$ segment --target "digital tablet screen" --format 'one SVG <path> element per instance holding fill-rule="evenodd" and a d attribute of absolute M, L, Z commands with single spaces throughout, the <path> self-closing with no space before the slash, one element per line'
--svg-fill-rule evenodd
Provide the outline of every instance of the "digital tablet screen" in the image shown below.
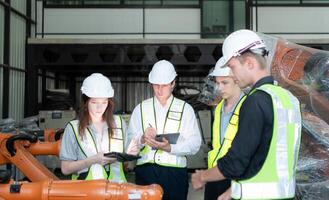
<path fill-rule="evenodd" d="M 177 133 L 170 133 L 166 134 L 156 135 L 156 136 L 155 140 L 158 141 L 162 142 L 162 138 L 166 138 L 164 139 L 168 140 L 169 144 L 176 144 L 179 136 L 181 134 Z"/>

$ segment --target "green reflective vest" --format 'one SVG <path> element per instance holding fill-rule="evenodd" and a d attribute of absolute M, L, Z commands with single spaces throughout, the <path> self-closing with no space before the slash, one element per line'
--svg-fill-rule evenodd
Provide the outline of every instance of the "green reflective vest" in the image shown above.
<path fill-rule="evenodd" d="M 300 104 L 297 98 L 293 96 L 290 92 L 278 86 L 270 84 L 265 84 L 254 90 L 251 93 L 257 90 L 261 90 L 269 94 L 272 99 L 274 115 L 273 129 L 273 133 L 268 154 L 263 165 L 258 173 L 249 179 L 237 181 L 232 180 L 232 198 L 239 199 L 275 199 L 292 198 L 295 194 L 295 170 L 298 157 L 301 135 L 301 121 Z"/>
<path fill-rule="evenodd" d="M 186 156 L 177 156 L 161 150 L 153 149 L 149 146 L 145 145 L 142 149 L 140 153 L 141 158 L 137 160 L 137 165 L 141 165 L 147 163 L 155 163 L 162 166 L 177 167 L 183 168 L 187 166 Z M 184 109 L 186 103 L 183 101 L 174 97 L 173 97 L 168 110 L 166 119 L 164 123 L 164 128 L 163 132 L 168 134 L 171 133 L 178 133 L 180 129 L 181 121 Z M 142 121 L 143 132 L 150 126 L 150 125 L 156 129 L 157 126 L 155 108 L 154 104 L 155 99 L 153 97 L 142 102 L 140 106 Z"/>
<path fill-rule="evenodd" d="M 246 98 L 245 94 L 239 101 L 235 108 L 227 126 L 223 142 L 222 144 L 220 143 L 221 139 L 220 129 L 221 117 L 221 113 L 222 107 L 224 103 L 223 99 L 217 106 L 215 110 L 215 116 L 213 124 L 212 143 L 212 150 L 208 152 L 208 168 L 211 168 L 217 165 L 217 160 L 225 155 L 231 146 L 233 140 L 236 134 L 238 129 L 239 117 L 240 107 L 241 109 L 242 104 Z"/>
<path fill-rule="evenodd" d="M 107 173 L 103 165 L 98 164 L 94 164 L 89 167 L 87 172 L 87 176 L 84 180 L 107 179 L 116 182 L 126 182 L 126 180 L 123 169 L 123 163 L 119 162 L 114 163 L 110 164 L 109 170 L 109 176 Z M 92 156 L 98 153 L 99 151 L 94 138 L 88 128 L 86 129 L 85 136 L 84 140 L 82 140 L 78 130 L 79 122 L 78 120 L 74 120 L 69 122 L 75 134 L 76 139 L 78 143 L 79 147 L 85 156 L 88 157 Z M 114 115 L 114 121 L 116 126 L 113 130 L 113 134 L 111 138 L 109 138 L 110 152 L 120 152 L 120 153 L 124 152 L 124 142 L 122 124 L 122 120 L 120 116 Z M 78 175 L 73 173 L 72 180 L 78 180 Z"/>

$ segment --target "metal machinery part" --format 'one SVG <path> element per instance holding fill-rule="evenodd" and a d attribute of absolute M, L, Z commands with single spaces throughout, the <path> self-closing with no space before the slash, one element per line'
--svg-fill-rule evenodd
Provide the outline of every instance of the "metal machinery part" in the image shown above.
<path fill-rule="evenodd" d="M 68 200 L 73 198 L 101 200 L 106 199 L 139 199 L 158 200 L 162 198 L 162 189 L 159 185 L 139 186 L 129 183 L 115 183 L 104 180 L 76 181 L 66 180 L 61 181 L 36 159 L 33 155 L 59 155 L 60 140 L 49 142 L 51 141 L 40 142 L 35 134 L 29 134 L 25 133 L 17 134 L 0 134 L 0 165 L 5 164 L 12 163 L 22 171 L 31 182 L 14 182 L 8 179 L 8 173 L 0 172 L 0 199 L 40 200 L 56 199 L 61 200 Z M 57 132 L 48 132 L 46 134 L 55 136 Z M 52 137 L 44 137 L 52 139 Z"/>
<path fill-rule="evenodd" d="M 58 180 L 58 178 L 53 174 L 32 155 L 58 155 L 60 147 L 60 140 L 53 142 L 42 142 L 38 141 L 37 136 L 33 134 L 28 134 L 0 134 L 0 151 L 1 149 L 0 158 L 0 164 L 6 164 L 11 163 L 15 165 L 30 181 L 39 181 L 51 179 Z"/>
<path fill-rule="evenodd" d="M 129 183 L 113 183 L 106 180 L 75 181 L 62 181 L 49 179 L 49 180 L 34 182 L 21 182 L 19 183 L 11 182 L 4 184 L 0 184 L 0 199 L 13 200 L 50 200 L 48 199 L 65 200 L 77 199 L 82 200 L 102 200 L 106 199 L 113 200 L 137 200 L 141 199 L 154 200 L 158 200 L 162 199 L 162 190 L 160 186 L 155 184 L 147 186 L 139 186 Z"/>
<path fill-rule="evenodd" d="M 76 115 L 74 110 L 54 110 L 52 111 L 39 111 L 39 126 L 42 130 L 43 129 L 65 128 L 65 125 L 70 121 L 74 119 Z"/>

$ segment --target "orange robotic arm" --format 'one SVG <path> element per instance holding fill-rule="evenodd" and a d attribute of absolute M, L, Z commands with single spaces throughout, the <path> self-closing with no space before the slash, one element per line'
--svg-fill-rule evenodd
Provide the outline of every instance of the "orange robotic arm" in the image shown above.
<path fill-rule="evenodd" d="M 131 199 L 136 200 L 158 200 L 162 199 L 162 188 L 158 185 L 155 184 L 147 186 L 140 186 L 128 183 L 115 183 L 104 180 L 78 181 L 57 181 L 50 180 L 38 182 L 28 183 L 28 182 L 0 184 L 0 199 L 11 200 L 70 200 L 74 199 L 85 200 L 127 200 Z"/>
<path fill-rule="evenodd" d="M 61 134 L 61 132 L 56 131 L 53 129 L 48 129 L 50 130 L 45 130 L 44 133 L 45 142 L 42 142 L 37 139 L 34 134 L 26 134 L 28 135 L 32 137 L 33 137 L 33 141 L 29 141 L 32 139 L 28 137 L 30 139 L 24 138 L 17 138 L 21 141 L 17 141 L 16 143 L 18 142 L 28 151 L 33 155 L 53 155 L 58 156 L 59 154 L 61 142 L 60 138 Z M 5 143 L 7 142 L 9 138 L 13 137 L 18 134 L 4 134 L 0 133 L 0 144 Z M 5 155 L 7 151 L 6 149 L 5 152 L 1 152 L 0 155 L 0 165 L 6 164 L 11 162 Z M 15 151 L 17 150 L 12 150 Z"/>
<path fill-rule="evenodd" d="M 54 142 L 60 140 L 64 132 L 64 129 L 44 129 L 44 135 L 43 133 L 44 139 L 44 141 L 49 142 Z"/>
<path fill-rule="evenodd" d="M 53 145 L 37 143 L 37 136 L 32 134 L 25 134 L 9 135 L 11 134 L 0 134 L 0 151 L 1 149 L 0 158 L 0 164 L 12 163 L 25 175 L 32 181 L 40 181 L 52 179 L 57 180 L 59 179 L 52 173 L 33 156 L 25 147 L 31 143 L 30 150 L 35 155 L 41 155 L 58 154 L 59 148 L 59 143 L 53 143 Z"/>
<path fill-rule="evenodd" d="M 280 38 L 270 37 L 266 35 L 263 35 L 263 39 L 268 42 L 270 49 L 269 49 L 273 57 L 270 56 L 270 60 L 271 72 L 280 85 L 291 91 L 295 96 L 315 114 L 321 118 L 329 124 L 329 100 L 327 96 L 317 90 L 319 86 L 316 86 L 315 79 L 325 79 L 324 84 L 327 89 L 329 88 L 329 77 L 329 68 L 328 64 L 329 56 L 329 52 L 316 49 L 292 43 Z M 305 83 L 305 80 L 309 79 L 310 76 L 314 83 Z"/>
<path fill-rule="evenodd" d="M 58 153 L 58 143 L 55 142 L 53 148 L 45 148 L 42 143 L 34 143 L 38 141 L 35 135 L 28 134 L 10 135 L 0 134 L 0 163 L 13 163 L 33 182 L 19 182 L 21 183 L 7 182 L 11 175 L 5 171 L 0 171 L 0 200 L 4 199 L 8 200 L 13 199 L 28 200 L 53 200 L 86 199 L 101 200 L 138 199 L 144 199 L 153 200 L 162 199 L 163 191 L 159 185 L 139 186 L 128 183 L 115 183 L 104 180 L 80 181 L 75 181 L 65 180 L 61 181 L 46 168 L 37 160 L 32 156 L 31 151 L 35 154 L 47 154 L 47 152 L 56 152 L 56 147 Z"/>

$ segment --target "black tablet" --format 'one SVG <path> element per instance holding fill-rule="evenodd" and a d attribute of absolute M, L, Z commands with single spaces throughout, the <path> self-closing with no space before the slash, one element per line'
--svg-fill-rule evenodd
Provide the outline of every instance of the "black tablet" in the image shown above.
<path fill-rule="evenodd" d="M 158 141 L 162 142 L 162 138 L 166 138 L 164 139 L 168 140 L 169 144 L 176 144 L 179 136 L 181 134 L 177 133 L 167 133 L 169 134 L 164 134 L 156 135 L 156 136 L 155 140 Z"/>
<path fill-rule="evenodd" d="M 112 158 L 118 158 L 116 159 L 120 162 L 131 161 L 136 160 L 142 157 L 139 157 L 141 156 L 135 155 L 124 153 L 114 152 L 110 152 L 108 153 L 104 153 L 104 156 Z"/>

